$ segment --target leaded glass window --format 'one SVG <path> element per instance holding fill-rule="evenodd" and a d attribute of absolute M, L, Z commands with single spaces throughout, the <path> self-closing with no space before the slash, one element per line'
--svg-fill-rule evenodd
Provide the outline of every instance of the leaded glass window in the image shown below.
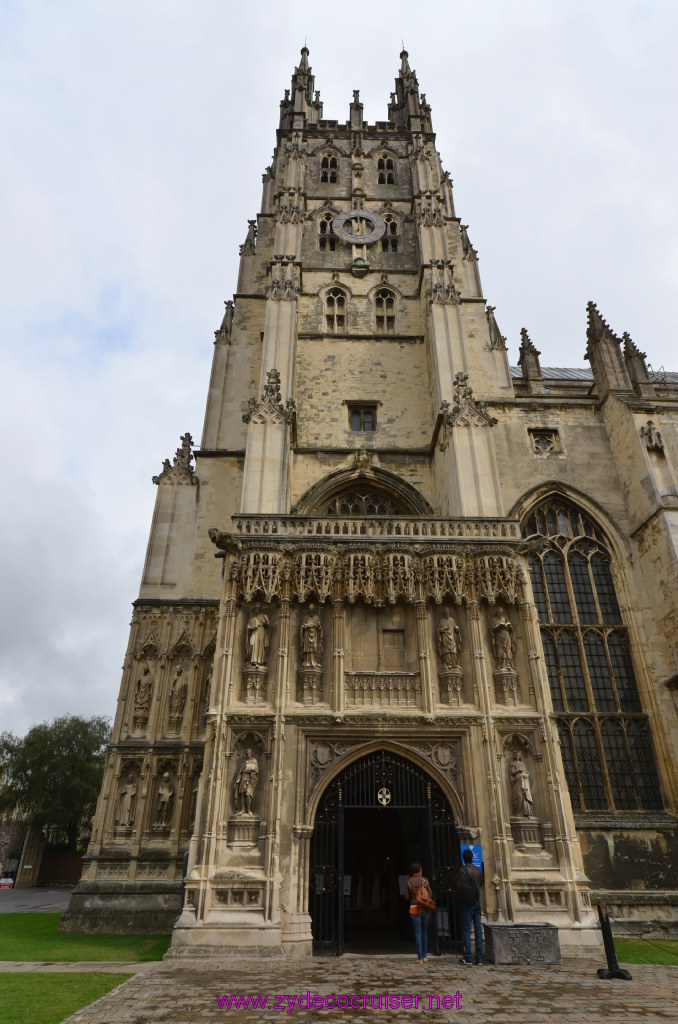
<path fill-rule="evenodd" d="M 627 630 L 624 626 L 616 594 L 610 554 L 604 532 L 586 512 L 564 499 L 554 496 L 541 502 L 526 518 L 523 536 L 539 535 L 549 541 L 542 552 L 528 557 L 532 592 L 542 632 L 542 643 L 553 708 L 558 722 L 563 764 L 573 806 L 579 810 L 653 810 L 663 807 L 648 721 L 642 711 Z"/>

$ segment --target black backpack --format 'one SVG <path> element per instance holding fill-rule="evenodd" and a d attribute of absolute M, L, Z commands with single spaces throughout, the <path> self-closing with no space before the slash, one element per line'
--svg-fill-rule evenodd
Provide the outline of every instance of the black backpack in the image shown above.
<path fill-rule="evenodd" d="M 466 865 L 464 865 L 460 873 L 459 882 L 459 892 L 461 903 L 468 906 L 476 903 L 479 899 L 479 893 L 476 881 Z"/>

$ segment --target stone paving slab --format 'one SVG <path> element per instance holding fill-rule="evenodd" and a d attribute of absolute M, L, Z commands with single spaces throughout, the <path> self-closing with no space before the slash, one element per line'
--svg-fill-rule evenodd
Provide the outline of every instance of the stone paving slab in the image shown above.
<path fill-rule="evenodd" d="M 157 962 L 96 1002 L 67 1018 L 69 1024 L 218 1024 L 232 1022 L 264 1022 L 288 1020 L 300 1024 L 322 1021 L 358 1024 L 369 1021 L 477 1024 L 551 1024 L 555 1021 L 571 1024 L 609 1024 L 613 1022 L 678 1022 L 678 967 L 632 965 L 632 981 L 603 981 L 595 973 L 604 961 L 584 960 L 546 967 L 463 967 L 451 958 L 432 958 L 420 965 L 414 957 L 346 955 L 340 958 L 317 958 L 301 961 L 229 960 L 227 953 L 222 960 Z M 359 1006 L 351 1008 L 308 1008 L 282 1000 L 276 1008 L 276 996 L 297 997 L 308 992 L 325 997 L 329 994 L 358 997 Z M 266 1007 L 229 1007 L 225 996 L 250 994 L 269 997 Z M 417 1007 L 381 1006 L 377 1002 L 387 989 L 390 997 L 420 996 Z M 448 1008 L 444 1008 L 443 995 L 448 995 Z"/>
<path fill-rule="evenodd" d="M 158 961 L 134 961 L 130 962 L 98 961 L 57 962 L 43 961 L 0 961 L 0 973 L 14 972 L 19 973 L 39 972 L 48 973 L 72 973 L 91 972 L 116 973 L 144 973 L 158 966 Z"/>

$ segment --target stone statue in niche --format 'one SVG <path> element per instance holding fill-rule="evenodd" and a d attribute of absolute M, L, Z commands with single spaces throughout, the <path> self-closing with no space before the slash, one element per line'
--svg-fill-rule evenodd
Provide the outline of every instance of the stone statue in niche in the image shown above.
<path fill-rule="evenodd" d="M 247 748 L 244 761 L 236 777 L 234 785 L 234 798 L 236 814 L 239 816 L 243 815 L 252 816 L 254 800 L 258 783 L 259 767 L 258 762 L 251 748 Z"/>
<path fill-rule="evenodd" d="M 260 606 L 257 606 L 247 624 L 247 644 L 245 658 L 246 664 L 253 667 L 265 667 L 267 663 L 269 647 L 269 620 L 267 615 L 261 612 Z"/>
<path fill-rule="evenodd" d="M 497 670 L 515 672 L 513 661 L 515 652 L 515 644 L 513 628 L 509 620 L 506 616 L 503 608 L 498 608 L 496 616 L 492 619 L 492 644 Z"/>
<path fill-rule="evenodd" d="M 133 825 L 136 812 L 136 803 L 137 785 L 135 775 L 129 774 L 121 783 L 115 815 L 115 824 L 122 827 L 129 827 Z"/>
<path fill-rule="evenodd" d="M 183 672 L 183 667 L 179 666 L 177 670 L 171 686 L 169 698 L 169 713 L 171 719 L 180 719 L 183 713 L 186 700 L 187 688 L 187 684 Z"/>
<path fill-rule="evenodd" d="M 171 819 L 175 795 L 175 791 L 170 776 L 169 772 L 165 771 L 162 776 L 158 789 L 157 804 L 157 816 L 154 825 L 157 827 L 169 827 Z"/>
<path fill-rule="evenodd" d="M 458 669 L 462 666 L 460 660 L 461 650 L 461 636 L 459 627 L 451 615 L 449 608 L 445 607 L 438 628 L 438 653 L 445 669 Z"/>
<path fill-rule="evenodd" d="M 531 789 L 531 781 L 529 772 L 522 758 L 521 753 L 517 750 L 511 763 L 509 771 L 512 790 L 512 802 L 514 815 L 530 818 L 534 817 L 533 812 L 533 799 Z"/>
<path fill-rule="evenodd" d="M 154 680 L 149 665 L 145 664 L 142 674 L 137 681 L 134 699 L 134 716 L 138 719 L 147 719 L 149 714 L 150 704 Z"/>
<path fill-rule="evenodd" d="M 300 628 L 300 643 L 301 669 L 318 669 L 322 667 L 322 625 L 314 605 L 310 604 L 308 608 L 308 613 Z"/>

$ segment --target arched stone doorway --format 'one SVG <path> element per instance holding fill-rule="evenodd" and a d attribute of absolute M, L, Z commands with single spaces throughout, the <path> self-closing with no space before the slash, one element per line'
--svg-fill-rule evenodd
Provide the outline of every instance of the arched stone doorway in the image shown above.
<path fill-rule="evenodd" d="M 414 859 L 421 862 L 433 888 L 436 903 L 429 943 L 433 952 L 450 953 L 457 951 L 460 934 L 456 883 L 461 856 L 452 808 L 439 784 L 423 769 L 399 754 L 380 748 L 353 761 L 328 784 L 317 809 L 310 852 L 309 909 L 312 921 L 313 947 L 315 955 L 339 955 L 352 950 L 363 952 L 409 952 L 410 924 L 408 908 L 401 895 L 402 881 Z"/>

